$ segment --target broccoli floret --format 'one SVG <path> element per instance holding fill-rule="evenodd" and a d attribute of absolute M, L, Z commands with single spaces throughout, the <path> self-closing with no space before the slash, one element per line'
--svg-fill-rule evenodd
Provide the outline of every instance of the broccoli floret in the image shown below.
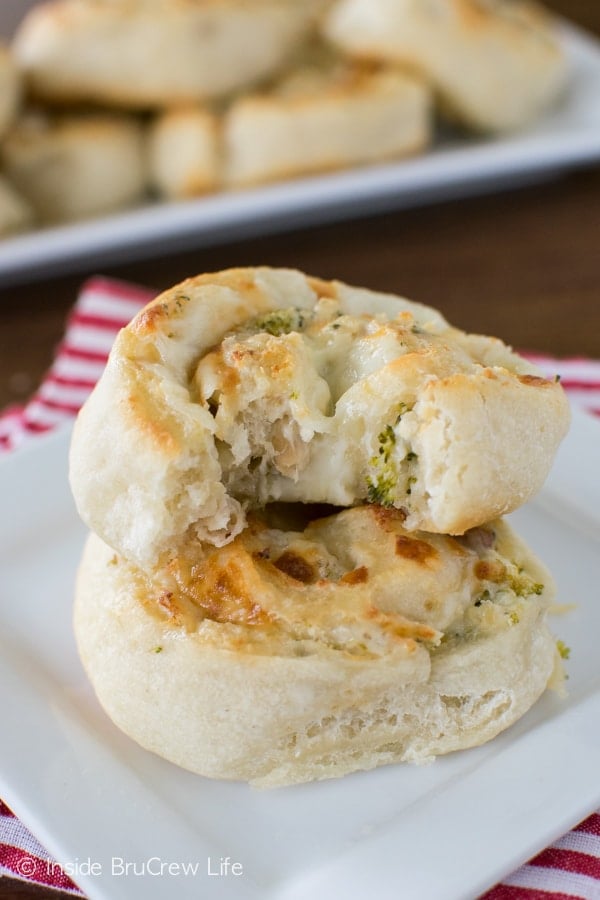
<path fill-rule="evenodd" d="M 261 332 L 265 332 L 274 336 L 279 336 L 293 332 L 302 330 L 306 322 L 306 311 L 293 307 L 292 308 L 275 310 L 253 319 L 249 324 L 252 329 Z"/>
<path fill-rule="evenodd" d="M 396 442 L 396 435 L 393 425 L 389 424 L 378 434 L 378 453 L 370 459 L 370 465 L 373 471 L 367 477 L 367 495 L 369 502 L 388 507 L 394 506 L 398 487 L 398 473 L 391 459 Z M 395 409 L 397 414 L 396 425 L 404 413 L 411 409 L 405 402 L 400 402 Z M 405 493 L 409 496 L 417 479 L 413 476 L 409 476 L 406 483 Z M 410 463 L 418 458 L 416 453 L 409 451 L 404 458 L 404 461 Z"/>
<path fill-rule="evenodd" d="M 367 500 L 371 503 L 386 507 L 393 507 L 393 492 L 396 485 L 396 479 L 391 476 L 377 475 L 375 478 L 367 477 Z"/>
<path fill-rule="evenodd" d="M 534 594 L 540 596 L 544 590 L 544 585 L 541 583 L 536 583 L 521 570 L 517 576 L 513 576 L 509 578 L 509 585 L 510 587 L 518 597 L 525 597 Z"/>
<path fill-rule="evenodd" d="M 379 449 L 379 454 L 383 459 L 384 462 L 388 462 L 394 446 L 396 442 L 396 437 L 391 425 L 387 425 L 383 431 L 378 435 Z"/>
<path fill-rule="evenodd" d="M 383 506 L 393 506 L 394 498 L 393 494 L 397 484 L 397 476 L 390 461 L 391 455 L 396 442 L 396 438 L 392 425 L 387 425 L 378 436 L 378 454 L 370 459 L 370 464 L 374 470 L 373 474 L 367 475 L 367 495 L 369 502 Z"/>

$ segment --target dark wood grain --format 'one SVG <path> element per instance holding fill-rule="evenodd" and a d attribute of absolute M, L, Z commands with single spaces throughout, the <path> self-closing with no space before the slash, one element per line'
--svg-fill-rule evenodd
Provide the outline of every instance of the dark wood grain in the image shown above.
<path fill-rule="evenodd" d="M 596 167 L 531 188 L 274 236 L 103 269 L 104 273 L 161 289 L 193 273 L 236 265 L 263 263 L 294 266 L 315 274 L 400 293 L 441 308 L 451 321 L 471 330 L 497 334 L 517 347 L 543 350 L 556 355 L 579 354 L 600 357 L 600 168 Z M 0 406 L 27 398 L 47 367 L 82 279 L 81 275 L 53 279 L 0 292 Z M 596 0 L 549 0 L 547 5 L 600 35 L 600 2 Z M 66 895 L 0 877 L 0 900 L 62 900 Z"/>

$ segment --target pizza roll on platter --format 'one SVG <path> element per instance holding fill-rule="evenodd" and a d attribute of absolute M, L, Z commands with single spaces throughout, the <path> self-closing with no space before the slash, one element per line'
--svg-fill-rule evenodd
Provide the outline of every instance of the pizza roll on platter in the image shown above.
<path fill-rule="evenodd" d="M 501 132 L 526 126 L 559 97 L 567 82 L 567 62 L 553 19 L 542 7 L 527 0 L 380 0 L 339 0 L 330 11 L 324 26 L 325 33 L 338 48 L 356 58 L 382 60 L 403 65 L 419 73 L 432 84 L 446 109 L 457 119 L 469 126 L 482 131 Z"/>
<path fill-rule="evenodd" d="M 106 0 L 53 0 L 33 9 L 25 18 L 14 40 L 14 52 L 25 74 L 28 86 L 38 99 L 59 103 L 90 102 L 137 109 L 159 108 L 220 97 L 263 80 L 278 70 L 315 26 L 315 17 L 323 5 L 323 0 L 257 0 L 251 4 L 240 0 L 125 0 L 117 3 Z"/>

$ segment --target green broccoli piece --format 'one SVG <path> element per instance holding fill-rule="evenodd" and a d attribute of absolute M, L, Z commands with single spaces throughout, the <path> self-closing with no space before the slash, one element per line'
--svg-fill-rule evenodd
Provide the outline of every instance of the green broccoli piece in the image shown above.
<path fill-rule="evenodd" d="M 274 336 L 279 336 L 296 331 L 301 331 L 306 323 L 306 312 L 298 308 L 292 307 L 293 308 L 275 310 L 253 319 L 249 324 L 254 329 L 260 332 L 265 332 Z"/>

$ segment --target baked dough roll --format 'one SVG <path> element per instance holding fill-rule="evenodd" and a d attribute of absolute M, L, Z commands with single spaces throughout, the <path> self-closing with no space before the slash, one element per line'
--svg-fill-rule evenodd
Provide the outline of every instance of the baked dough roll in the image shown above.
<path fill-rule="evenodd" d="M 448 110 L 467 125 L 481 130 L 494 132 L 520 128 L 530 122 L 555 100 L 564 88 L 567 78 L 566 60 L 552 19 L 540 6 L 526 0 L 355 0 L 337 0 L 323 27 L 327 36 L 339 48 L 353 56 L 404 64 L 430 80 Z"/>
<path fill-rule="evenodd" d="M 146 185 L 145 145 L 143 128 L 135 119 L 115 114 L 101 114 L 50 116 L 40 112 L 23 117 L 7 136 L 1 151 L 6 172 L 34 209 L 41 223 L 65 222 L 100 215 L 127 208 L 142 200 Z"/>
<path fill-rule="evenodd" d="M 27 203 L 4 177 L 0 175 L 0 236 L 4 236 L 15 232 L 22 231 L 32 224 L 34 218 L 33 213 L 30 207 Z"/>
<path fill-rule="evenodd" d="M 460 538 L 406 533 L 398 512 L 365 505 L 291 529 L 289 525 L 257 518 L 232 543 L 201 558 L 180 556 L 152 581 L 92 535 L 78 577 L 75 616 L 76 637 L 83 664 L 103 707 L 116 725 L 144 747 L 187 769 L 209 777 L 247 780 L 258 786 L 274 786 L 338 776 L 399 761 L 420 761 L 489 740 L 522 716 L 546 688 L 559 658 L 544 618 L 554 590 L 548 573 L 505 523 L 495 522 Z"/>
<path fill-rule="evenodd" d="M 13 58 L 6 48 L 0 43 L 0 137 L 4 134 L 16 115 L 21 96 L 21 79 Z"/>
<path fill-rule="evenodd" d="M 211 110 L 197 107 L 188 107 L 168 111 L 158 116 L 150 126 L 148 140 L 149 144 L 148 157 L 150 184 L 160 196 L 171 199 L 186 199 L 213 191 L 220 187 L 222 163 L 220 120 Z"/>
<path fill-rule="evenodd" d="M 31 11 L 18 31 L 14 44 L 15 54 L 27 76 L 29 87 L 39 99 L 65 102 L 88 101 L 133 108 L 165 107 L 222 96 L 268 77 L 279 68 L 313 27 L 315 16 L 325 0 L 257 0 L 251 4 L 243 0 L 126 0 L 117 4 L 100 0 L 54 0 Z"/>
<path fill-rule="evenodd" d="M 232 187 L 409 156 L 424 149 L 431 139 L 431 113 L 430 90 L 422 81 L 392 69 L 377 69 L 340 62 L 334 59 L 303 67 L 285 78 L 267 92 L 243 96 L 233 103 L 225 116 L 224 133 L 226 168 L 225 179 Z"/>
<path fill-rule="evenodd" d="M 117 337 L 107 367 L 76 421 L 71 451 L 71 484 L 80 513 L 86 524 L 127 559 L 147 569 L 188 541 L 224 545 L 245 527 L 247 510 L 276 500 L 326 503 L 345 507 L 366 501 L 400 509 L 408 529 L 457 534 L 521 505 L 541 487 L 569 421 L 568 404 L 560 384 L 540 378 L 536 369 L 495 339 L 465 333 L 452 327 L 433 309 L 393 296 L 308 277 L 297 271 L 262 267 L 230 270 L 191 278 L 153 300 Z"/>

